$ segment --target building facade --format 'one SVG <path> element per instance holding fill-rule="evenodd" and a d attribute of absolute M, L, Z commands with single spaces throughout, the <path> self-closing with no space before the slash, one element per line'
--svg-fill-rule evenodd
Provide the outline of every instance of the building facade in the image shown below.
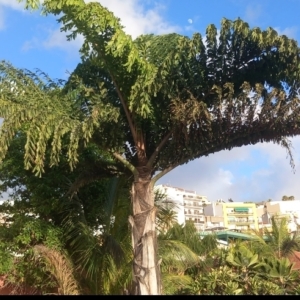
<path fill-rule="evenodd" d="M 224 221 L 224 226 L 230 229 L 235 229 L 243 231 L 255 230 L 259 230 L 257 212 L 255 203 L 238 203 L 231 202 L 233 203 L 223 203 L 222 205 Z"/>
<path fill-rule="evenodd" d="M 264 203 L 264 204 L 257 207 L 258 216 L 261 217 L 261 228 L 266 227 L 271 227 L 271 219 L 273 216 L 277 219 L 286 218 L 288 222 L 288 228 L 290 232 L 296 231 L 298 226 L 300 226 L 300 200 L 288 200 L 286 201 L 269 201 Z"/>
<path fill-rule="evenodd" d="M 243 231 L 248 231 L 253 229 L 258 230 L 258 220 L 256 206 L 254 203 L 232 202 L 224 203 L 226 202 L 215 202 L 217 203 L 212 203 L 208 205 L 204 208 L 204 213 L 207 217 L 209 216 L 220 217 L 222 218 L 222 222 L 219 221 L 219 224 L 217 225 L 217 221 L 214 225 L 219 226 L 223 226 L 228 229 L 233 229 Z M 208 229 L 211 224 L 207 224 Z"/>
<path fill-rule="evenodd" d="M 157 185 L 155 188 L 166 195 L 165 199 L 160 203 L 166 207 L 171 207 L 177 214 L 177 222 L 184 225 L 187 220 L 193 221 L 198 231 L 204 230 L 205 226 L 204 206 L 209 203 L 206 196 L 199 195 L 194 191 L 187 190 L 180 188 L 167 185 Z"/>

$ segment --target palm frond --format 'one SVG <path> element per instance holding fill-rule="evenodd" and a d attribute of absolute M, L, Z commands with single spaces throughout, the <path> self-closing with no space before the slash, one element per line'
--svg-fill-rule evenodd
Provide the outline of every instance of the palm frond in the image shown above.
<path fill-rule="evenodd" d="M 194 282 L 193 278 L 187 275 L 181 275 L 167 274 L 163 274 L 162 277 L 162 282 L 163 286 L 162 293 L 165 295 L 174 295 L 179 294 L 181 290 L 185 289 Z"/>
<path fill-rule="evenodd" d="M 162 265 L 162 271 L 174 274 L 182 274 L 189 268 L 196 265 L 200 262 L 199 256 L 195 253 L 187 246 L 183 243 L 179 241 L 175 240 L 160 240 L 158 244 L 159 246 L 159 254 L 162 259 L 161 267 Z"/>
<path fill-rule="evenodd" d="M 34 248 L 37 258 L 42 258 L 45 262 L 46 270 L 50 272 L 52 276 L 56 279 L 58 287 L 58 294 L 63 295 L 80 295 L 79 287 L 77 282 L 73 275 L 74 271 L 73 267 L 70 261 L 65 254 L 60 253 L 56 250 L 48 248 L 43 245 L 35 245 Z"/>

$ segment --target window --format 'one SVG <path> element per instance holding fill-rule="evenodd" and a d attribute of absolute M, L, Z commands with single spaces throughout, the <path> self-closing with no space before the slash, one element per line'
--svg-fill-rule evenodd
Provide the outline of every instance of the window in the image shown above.
<path fill-rule="evenodd" d="M 228 223 L 232 223 L 231 224 L 236 222 L 236 221 L 235 217 L 229 217 L 228 219 Z"/>

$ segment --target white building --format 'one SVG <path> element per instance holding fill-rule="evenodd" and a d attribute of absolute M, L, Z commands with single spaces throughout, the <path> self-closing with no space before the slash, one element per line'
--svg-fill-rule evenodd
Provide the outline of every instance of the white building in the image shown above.
<path fill-rule="evenodd" d="M 166 199 L 162 203 L 167 207 L 169 204 L 175 212 L 176 210 L 177 216 L 177 222 L 180 224 L 185 224 L 186 221 L 189 220 L 193 221 L 197 230 L 202 231 L 204 228 L 205 220 L 203 206 L 204 205 L 209 203 L 206 196 L 198 195 L 195 191 L 191 191 L 180 188 L 167 185 L 157 185 L 155 188 L 166 195 Z"/>
<path fill-rule="evenodd" d="M 264 204 L 257 207 L 258 216 L 260 216 L 262 223 L 262 227 L 271 224 L 271 217 L 274 216 L 278 218 L 282 217 L 286 217 L 288 220 L 288 226 L 290 231 L 294 231 L 297 229 L 297 225 L 300 225 L 300 200 L 288 200 L 286 201 L 269 201 L 264 203 Z"/>

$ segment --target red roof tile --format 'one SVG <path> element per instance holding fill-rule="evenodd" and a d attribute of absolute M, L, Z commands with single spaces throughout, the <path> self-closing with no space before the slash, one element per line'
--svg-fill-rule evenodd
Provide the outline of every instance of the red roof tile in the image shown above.
<path fill-rule="evenodd" d="M 289 257 L 290 262 L 293 263 L 294 263 L 293 270 L 299 270 L 300 268 L 300 252 L 296 251 L 294 251 L 293 254 L 292 253 Z"/>

